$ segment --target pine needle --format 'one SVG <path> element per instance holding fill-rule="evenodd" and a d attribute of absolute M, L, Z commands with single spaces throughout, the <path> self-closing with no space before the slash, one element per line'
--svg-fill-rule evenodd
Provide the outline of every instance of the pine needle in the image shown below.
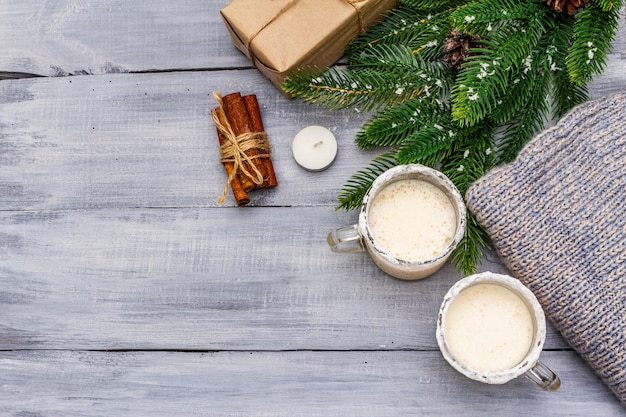
<path fill-rule="evenodd" d="M 468 212 L 466 220 L 466 231 L 465 235 L 459 244 L 452 253 L 450 259 L 454 263 L 457 270 L 467 276 L 476 273 L 478 263 L 485 257 L 484 252 L 490 245 L 489 237 L 485 229 L 480 225 L 472 214 Z"/>
<path fill-rule="evenodd" d="M 471 184 L 493 167 L 494 161 L 491 146 L 493 142 L 493 128 L 490 123 L 484 122 L 479 125 L 459 131 L 459 137 L 452 145 L 451 154 L 443 160 L 441 169 L 457 187 L 463 196 Z M 476 272 L 478 262 L 484 257 L 484 251 L 488 246 L 488 236 L 484 228 L 477 222 L 472 213 L 468 211 L 466 222 L 467 226 L 465 236 L 450 257 L 459 271 L 468 275 Z"/>
<path fill-rule="evenodd" d="M 353 210 L 359 208 L 367 191 L 371 186 L 374 180 L 381 174 L 392 167 L 397 165 L 396 161 L 391 153 L 384 153 L 374 158 L 368 167 L 358 171 L 349 179 L 348 179 L 338 196 L 338 204 L 337 209 Z"/>
<path fill-rule="evenodd" d="M 578 84 L 585 84 L 592 80 L 592 76 L 602 73 L 606 64 L 607 55 L 616 30 L 618 26 L 619 16 L 619 9 L 614 8 L 606 12 L 600 7 L 591 1 L 584 10 L 577 14 L 574 25 L 573 42 L 566 60 L 571 79 Z"/>
<path fill-rule="evenodd" d="M 398 150 L 396 156 L 396 160 L 401 164 L 405 164 L 418 163 L 435 168 L 449 153 L 453 143 L 457 138 L 456 126 L 449 117 L 447 122 L 443 119 L 432 125 L 428 125 L 417 131 L 405 140 Z"/>
<path fill-rule="evenodd" d="M 414 8 L 403 6 L 393 11 L 388 18 L 359 36 L 346 48 L 346 53 L 350 62 L 359 63 L 363 51 L 383 45 L 403 45 L 414 51 L 420 51 L 425 59 L 435 58 L 441 51 L 441 44 L 446 35 L 449 24 L 450 9 L 451 3 L 439 0 L 431 1 L 426 0 L 423 7 Z M 449 6 L 438 6 L 434 3 L 447 3 Z M 461 4 L 468 0 L 452 1 Z M 431 3 L 431 7 L 426 7 Z"/>
<path fill-rule="evenodd" d="M 586 83 L 578 83 L 574 82 L 568 71 L 567 61 L 567 57 L 571 42 L 573 30 L 574 17 L 562 14 L 556 19 L 557 28 L 552 32 L 552 49 L 545 51 L 551 60 L 550 65 L 550 70 L 553 76 L 552 103 L 553 110 L 552 111 L 553 118 L 558 119 L 565 115 L 571 108 L 588 100 L 588 91 Z"/>
<path fill-rule="evenodd" d="M 540 9 L 541 4 L 536 5 L 536 17 L 527 21 L 524 30 L 520 30 L 517 24 L 501 26 L 494 30 L 490 38 L 482 40 L 483 47 L 475 49 L 475 55 L 468 58 L 466 65 L 459 73 L 457 81 L 452 90 L 453 116 L 463 125 L 473 125 L 484 118 L 498 107 L 501 100 L 509 94 L 509 88 L 515 81 L 531 56 L 531 53 L 551 24 L 549 19 L 545 19 L 548 13 Z M 462 29 L 471 29 L 472 25 L 461 25 Z"/>
<path fill-rule="evenodd" d="M 449 117 L 450 107 L 438 100 L 424 100 L 420 96 L 402 103 L 382 110 L 368 121 L 364 123 L 361 129 L 357 132 L 355 140 L 358 146 L 364 149 L 396 145 L 405 141 L 416 131 L 423 127 L 434 123 L 442 118 Z"/>

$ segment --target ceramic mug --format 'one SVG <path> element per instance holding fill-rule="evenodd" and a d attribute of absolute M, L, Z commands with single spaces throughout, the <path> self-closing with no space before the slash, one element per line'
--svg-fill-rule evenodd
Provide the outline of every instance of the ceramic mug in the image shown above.
<path fill-rule="evenodd" d="M 466 227 L 466 210 L 461 194 L 451 181 L 439 171 L 419 164 L 408 164 L 394 167 L 384 172 L 377 178 L 364 196 L 357 224 L 332 231 L 326 240 L 334 252 L 358 252 L 366 250 L 379 268 L 391 276 L 406 280 L 415 280 L 429 276 L 442 267 L 464 236 Z"/>
<path fill-rule="evenodd" d="M 483 272 L 462 279 L 452 286 L 445 296 L 438 315 L 436 338 L 445 360 L 459 372 L 472 379 L 490 384 L 503 384 L 519 376 L 523 375 L 543 389 L 553 391 L 560 387 L 560 378 L 539 360 L 546 335 L 545 315 L 534 294 L 518 280 L 509 276 L 487 272 Z"/>

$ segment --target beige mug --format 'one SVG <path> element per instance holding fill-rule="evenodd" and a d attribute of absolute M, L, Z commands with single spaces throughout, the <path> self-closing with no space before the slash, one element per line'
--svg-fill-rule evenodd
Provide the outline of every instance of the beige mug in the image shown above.
<path fill-rule="evenodd" d="M 560 378 L 539 360 L 546 335 L 545 315 L 534 294 L 518 280 L 510 276 L 488 272 L 484 272 L 461 279 L 450 288 L 444 298 L 438 316 L 436 336 L 438 344 L 445 360 L 454 368 L 468 378 L 490 384 L 503 384 L 519 376 L 523 375 L 541 388 L 550 391 L 556 391 L 560 386 Z"/>
<path fill-rule="evenodd" d="M 379 268 L 391 276 L 406 280 L 415 280 L 429 276 L 442 267 L 464 236 L 466 228 L 466 209 L 461 195 L 452 182 L 442 173 L 434 169 L 418 164 L 408 164 L 394 167 L 384 172 L 377 178 L 364 196 L 357 224 L 332 231 L 326 240 L 334 252 L 358 252 L 366 250 Z"/>

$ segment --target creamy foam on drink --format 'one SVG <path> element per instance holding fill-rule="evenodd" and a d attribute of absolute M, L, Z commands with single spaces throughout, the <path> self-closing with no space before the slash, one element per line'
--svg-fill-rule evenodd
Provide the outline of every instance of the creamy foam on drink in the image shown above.
<path fill-rule="evenodd" d="M 531 347 L 534 331 L 532 316 L 526 304 L 511 290 L 496 284 L 478 284 L 465 289 L 450 303 L 445 318 L 445 337 L 448 348 L 453 357 L 463 364 L 479 371 L 502 371 L 514 367 L 522 361 Z"/>
<path fill-rule="evenodd" d="M 382 249 L 399 259 L 410 261 L 430 259 L 442 252 L 452 241 L 455 235 L 457 222 L 455 208 L 443 191 L 431 183 L 415 179 L 399 180 L 386 186 L 374 198 L 369 209 L 369 225 L 374 238 Z"/>

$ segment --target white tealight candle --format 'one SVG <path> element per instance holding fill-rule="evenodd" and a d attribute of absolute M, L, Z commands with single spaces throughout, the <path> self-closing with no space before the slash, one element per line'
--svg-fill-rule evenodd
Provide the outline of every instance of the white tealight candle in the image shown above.
<path fill-rule="evenodd" d="M 337 153 L 337 142 L 332 132 L 321 126 L 314 125 L 302 129 L 293 139 L 292 146 L 293 155 L 297 163 L 304 168 L 310 171 L 320 171 L 325 169 L 333 163 Z"/>

